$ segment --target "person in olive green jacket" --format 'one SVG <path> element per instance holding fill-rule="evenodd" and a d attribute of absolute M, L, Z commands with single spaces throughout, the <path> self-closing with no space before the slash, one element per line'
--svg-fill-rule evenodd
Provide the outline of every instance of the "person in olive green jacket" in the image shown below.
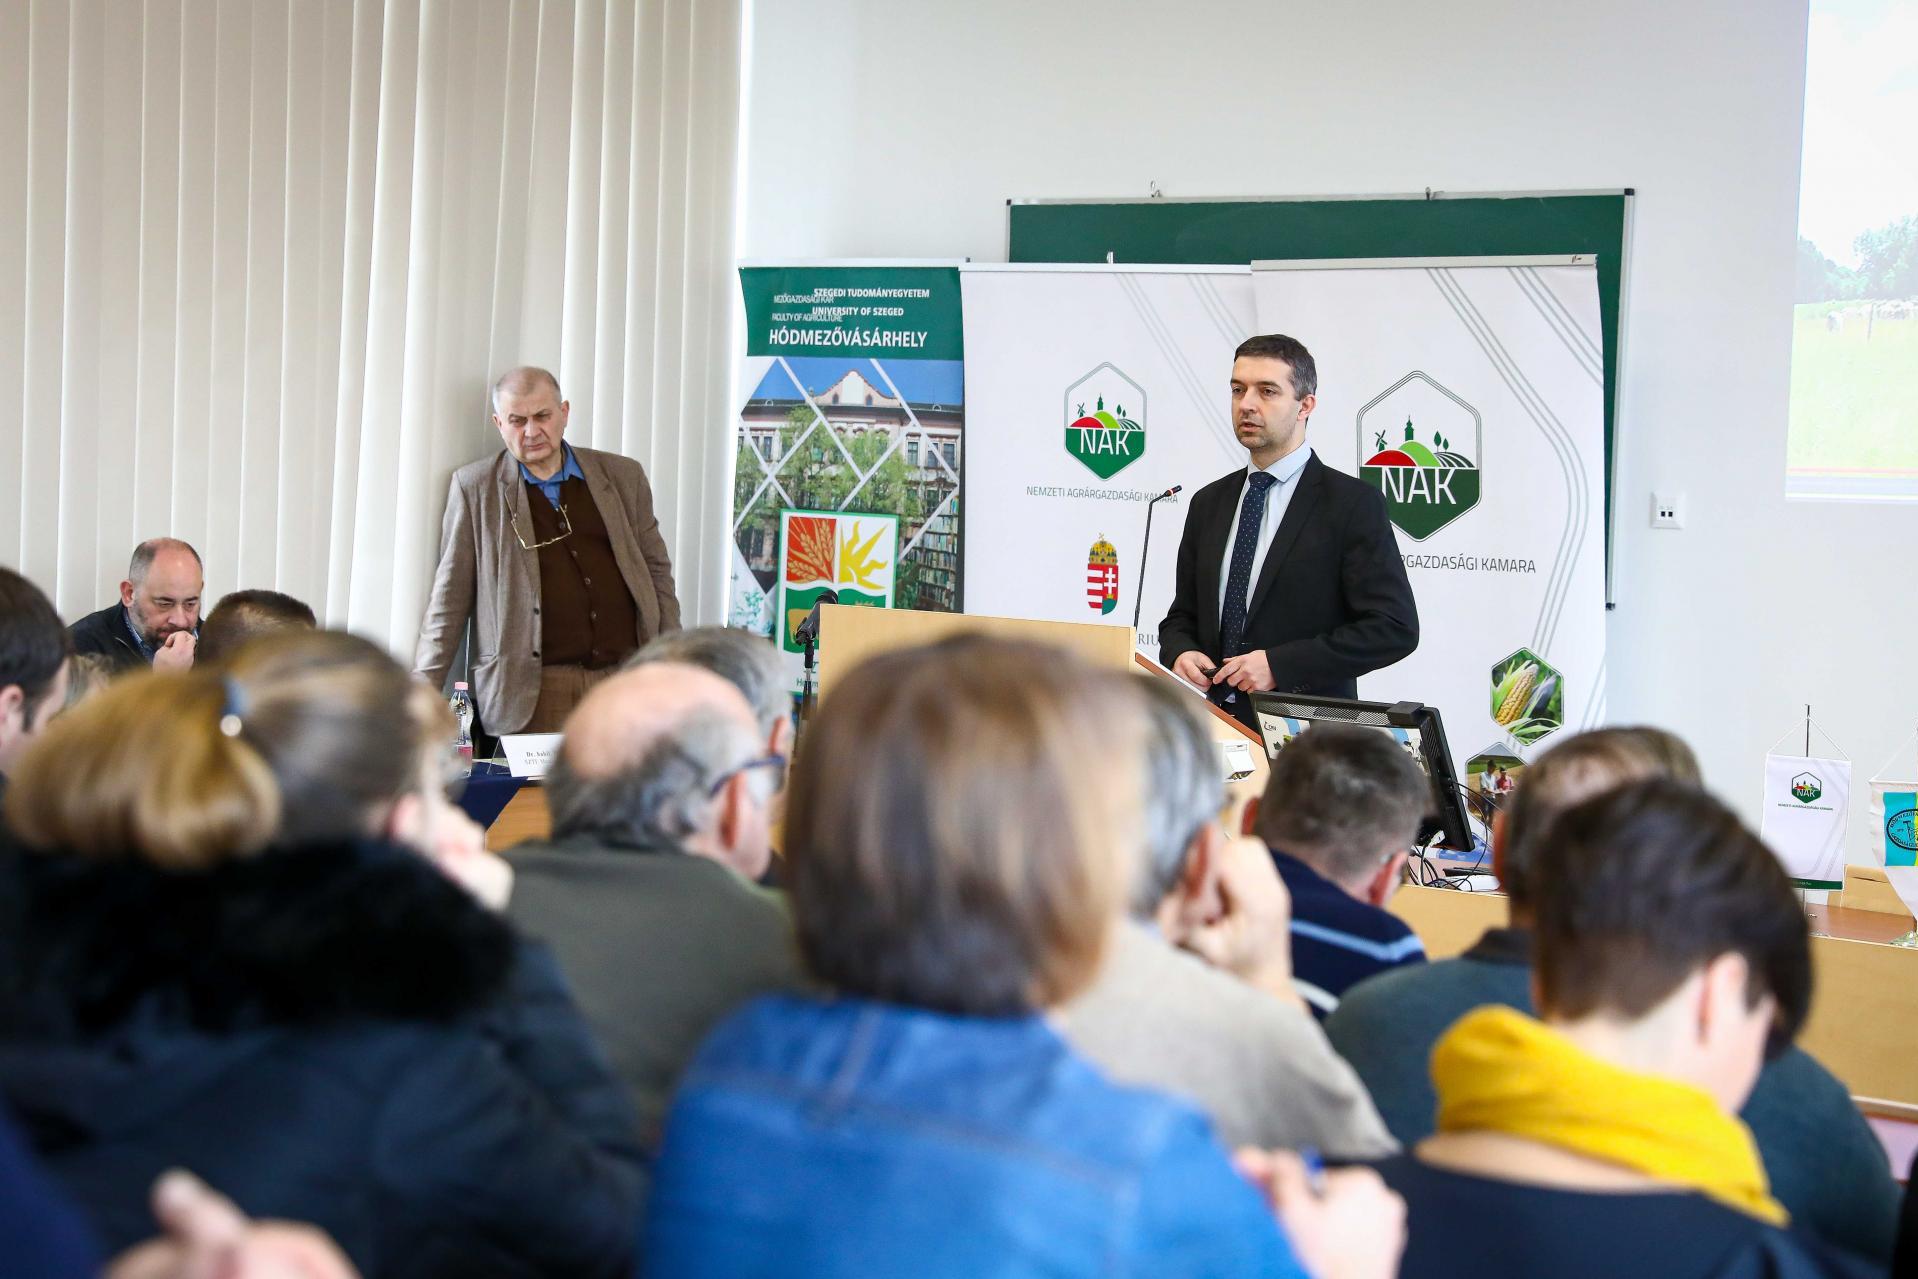
<path fill-rule="evenodd" d="M 569 721 L 559 758 L 545 782 L 554 824 L 552 840 L 519 845 L 510 856 L 517 876 L 508 913 L 526 932 L 553 947 L 575 997 L 640 1114 L 642 1140 L 653 1145 L 677 1078 L 709 1029 L 752 996 L 800 986 L 798 959 L 783 896 L 755 885 L 770 862 L 771 803 L 783 779 L 784 759 L 766 751 L 757 718 L 738 688 L 706 669 L 660 660 L 619 673 L 591 690 Z"/>

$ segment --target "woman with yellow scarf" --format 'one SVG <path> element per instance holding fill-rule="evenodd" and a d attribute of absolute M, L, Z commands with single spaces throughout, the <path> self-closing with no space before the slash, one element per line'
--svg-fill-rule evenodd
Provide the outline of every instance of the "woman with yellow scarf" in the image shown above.
<path fill-rule="evenodd" d="M 1772 1197 L 1749 1130 L 1736 1117 L 1768 1053 L 1782 1051 L 1805 1020 L 1811 996 L 1809 945 L 1803 914 L 1778 860 L 1723 805 L 1690 785 L 1662 779 L 1625 785 L 1569 810 L 1540 835 L 1554 851 L 1536 865 L 1536 1019 L 1502 1005 L 1469 1012 L 1439 1040 L 1430 1062 L 1439 1100 L 1437 1134 L 1379 1168 L 1407 1203 L 1409 1239 L 1401 1279 L 1458 1276 L 1474 1279 L 1791 1279 L 1876 1273 L 1791 1232 L 1787 1213 Z"/>

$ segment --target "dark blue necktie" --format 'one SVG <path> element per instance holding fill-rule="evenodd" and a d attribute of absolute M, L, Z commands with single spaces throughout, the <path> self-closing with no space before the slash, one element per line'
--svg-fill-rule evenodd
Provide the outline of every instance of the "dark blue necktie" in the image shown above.
<path fill-rule="evenodd" d="M 1249 473 L 1240 510 L 1236 538 L 1233 546 L 1221 616 L 1221 661 L 1245 653 L 1244 635 L 1252 570 L 1265 509 L 1267 490 L 1276 482 L 1273 476 L 1260 470 Z"/>

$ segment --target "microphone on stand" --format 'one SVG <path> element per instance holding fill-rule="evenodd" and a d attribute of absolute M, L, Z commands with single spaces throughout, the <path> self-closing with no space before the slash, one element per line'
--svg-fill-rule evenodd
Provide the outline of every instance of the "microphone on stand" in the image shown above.
<path fill-rule="evenodd" d="M 810 718 L 815 700 L 815 682 L 814 677 L 815 657 L 821 618 L 820 605 L 839 602 L 837 592 L 831 589 L 822 591 L 813 604 L 807 616 L 794 630 L 794 638 L 803 648 L 803 674 L 798 727 L 803 728 Z"/>
<path fill-rule="evenodd" d="M 1142 607 L 1144 586 L 1149 553 L 1150 531 L 1153 509 L 1156 504 L 1181 492 L 1183 486 L 1176 484 L 1148 501 L 1145 529 L 1138 572 L 1138 586 L 1135 598 L 1135 610 L 1133 624 L 1136 633 Z"/>

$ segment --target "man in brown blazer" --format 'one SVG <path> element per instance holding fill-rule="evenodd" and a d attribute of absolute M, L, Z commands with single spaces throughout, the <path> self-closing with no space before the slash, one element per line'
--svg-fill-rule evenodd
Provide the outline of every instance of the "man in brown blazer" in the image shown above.
<path fill-rule="evenodd" d="M 617 454 L 567 445 L 563 438 L 570 410 L 552 373 L 527 366 L 503 374 L 493 387 L 494 420 L 506 449 L 454 472 L 445 513 L 439 563 L 416 649 L 414 672 L 436 688 L 443 684 L 469 618 L 475 620 L 470 677 L 481 721 L 493 733 L 556 732 L 584 694 L 651 638 L 681 626 L 669 554 L 661 536 L 645 471 L 638 462 Z"/>

